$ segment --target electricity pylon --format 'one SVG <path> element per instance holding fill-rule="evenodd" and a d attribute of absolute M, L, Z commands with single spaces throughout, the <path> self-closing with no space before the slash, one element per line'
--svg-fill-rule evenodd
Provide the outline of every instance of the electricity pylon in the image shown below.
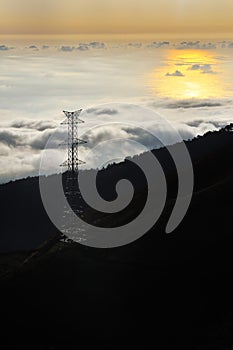
<path fill-rule="evenodd" d="M 78 150 L 79 146 L 87 142 L 78 138 L 78 125 L 85 122 L 78 117 L 83 109 L 79 109 L 79 110 L 71 112 L 63 111 L 67 118 L 60 124 L 68 126 L 68 140 L 62 145 L 67 145 L 67 149 L 68 155 L 67 160 L 60 165 L 63 167 L 67 167 L 68 172 L 65 177 L 65 194 L 67 198 L 68 204 L 64 209 L 64 218 L 63 233 L 70 238 L 74 237 L 77 242 L 77 236 L 80 241 L 84 240 L 85 233 L 83 227 L 76 227 L 73 215 L 74 212 L 77 216 L 82 216 L 83 210 L 80 204 L 80 199 L 81 197 L 78 184 L 78 177 L 79 165 L 86 163 L 78 158 Z"/>
<path fill-rule="evenodd" d="M 63 111 L 66 116 L 66 119 L 60 124 L 64 125 L 68 125 L 68 138 L 67 143 L 65 143 L 68 147 L 68 157 L 66 161 L 61 164 L 61 166 L 67 166 L 69 172 L 73 174 L 78 172 L 78 166 L 85 163 L 82 160 L 78 159 L 78 149 L 79 145 L 84 144 L 87 142 L 78 138 L 78 124 L 83 123 L 85 122 L 79 118 L 80 112 L 81 114 L 82 109 L 73 112 Z"/>

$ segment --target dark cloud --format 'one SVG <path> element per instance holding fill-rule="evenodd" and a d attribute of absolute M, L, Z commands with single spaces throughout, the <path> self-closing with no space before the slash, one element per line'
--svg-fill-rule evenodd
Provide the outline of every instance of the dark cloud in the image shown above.
<path fill-rule="evenodd" d="M 37 50 L 38 50 L 38 47 L 35 45 L 31 45 L 27 47 L 28 49 Z"/>
<path fill-rule="evenodd" d="M 180 44 L 175 45 L 176 49 L 180 50 L 185 49 L 190 49 L 188 48 L 200 49 L 201 43 L 200 45 L 200 41 L 196 41 L 192 42 L 193 41 L 185 42 L 187 41 L 184 41 L 180 42 Z"/>
<path fill-rule="evenodd" d="M 175 45 L 175 48 L 179 50 L 188 49 L 215 49 L 217 47 L 215 43 L 210 43 L 212 42 L 206 43 L 202 43 L 199 41 L 192 41 L 186 42 L 188 41 L 183 41 L 178 44 Z"/>
<path fill-rule="evenodd" d="M 103 42 L 99 42 L 95 41 L 94 42 L 90 42 L 89 45 L 91 48 L 100 49 L 104 49 L 105 48 L 105 44 Z"/>
<path fill-rule="evenodd" d="M 179 66 L 190 66 L 190 63 L 177 63 L 174 65 Z"/>
<path fill-rule="evenodd" d="M 202 70 L 204 66 L 199 64 L 195 64 L 193 65 L 188 69 L 191 70 Z M 204 65 L 207 66 L 212 67 L 210 66 L 212 65 L 207 64 L 209 65 Z"/>
<path fill-rule="evenodd" d="M 198 70 L 202 72 L 200 73 L 207 74 L 216 74 L 218 73 L 212 70 L 212 65 L 210 64 L 202 64 L 204 65 L 198 64 L 193 64 L 192 66 L 187 69 L 189 70 L 193 70 L 198 71 Z"/>
<path fill-rule="evenodd" d="M 142 47 L 142 43 L 136 42 L 132 42 L 134 43 L 128 43 L 128 45 L 129 47 L 140 48 Z"/>
<path fill-rule="evenodd" d="M 217 102 L 202 101 L 190 100 L 183 100 L 168 104 L 167 107 L 168 108 L 174 109 L 178 108 L 182 108 L 186 109 L 191 108 L 196 108 L 213 107 L 217 107 L 221 106 L 221 103 Z"/>
<path fill-rule="evenodd" d="M 184 75 L 181 71 L 177 70 L 176 71 L 172 73 L 168 73 L 164 76 L 173 77 L 184 77 Z"/>
<path fill-rule="evenodd" d="M 73 46 L 61 46 L 59 50 L 65 52 L 71 52 L 75 50 L 75 47 Z"/>
<path fill-rule="evenodd" d="M 193 127 L 199 127 L 203 124 L 209 124 L 213 125 L 216 129 L 219 129 L 225 126 L 226 124 L 226 122 L 219 121 L 207 119 L 196 119 L 198 120 L 189 121 L 191 122 L 186 122 L 186 125 Z"/>
<path fill-rule="evenodd" d="M 7 51 L 13 49 L 13 47 L 11 47 L 4 45 L 0 45 L 0 51 Z"/>
<path fill-rule="evenodd" d="M 50 136 L 54 133 L 54 129 L 48 129 L 41 131 L 35 130 L 31 131 L 23 129 L 16 131 L 10 127 L 6 129 L 0 129 L 0 143 L 4 144 L 10 147 L 15 148 L 20 147 L 29 148 L 36 150 L 43 150 Z M 66 136 L 66 130 L 61 131 L 57 132 L 56 135 L 58 139 L 53 141 L 55 142 L 49 147 L 55 148 L 58 147 L 59 143 L 61 143 L 61 140 L 64 140 Z"/>
<path fill-rule="evenodd" d="M 44 130 L 56 128 L 57 125 L 58 124 L 52 121 L 40 121 L 22 120 L 18 120 L 10 124 L 11 127 L 16 128 L 23 128 L 32 129 L 40 131 L 44 131 Z"/>
<path fill-rule="evenodd" d="M 102 127 L 90 129 L 85 135 L 85 139 L 88 142 L 82 148 L 87 150 L 91 149 L 103 142 L 118 139 L 122 140 L 122 144 L 128 140 L 136 141 L 138 144 L 143 145 L 149 148 L 153 148 L 153 147 L 157 148 L 162 146 L 162 143 L 151 134 L 145 129 L 140 128 L 136 126 L 127 126 L 119 124 L 110 125 L 103 125 Z M 113 155 L 115 151 L 115 143 L 108 142 L 108 151 L 110 150 Z M 160 133 L 158 130 L 158 134 Z"/>
<path fill-rule="evenodd" d="M 30 145 L 30 147 L 36 150 L 42 150 L 44 149 L 49 138 L 52 134 L 54 132 L 50 131 L 46 131 L 37 135 L 33 138 L 28 141 L 28 145 Z M 54 145 L 54 147 L 56 146 L 58 145 Z"/>
<path fill-rule="evenodd" d="M 170 42 L 168 41 L 162 41 L 160 42 L 152 42 L 152 43 L 147 45 L 148 48 L 168 48 L 170 44 Z"/>
<path fill-rule="evenodd" d="M 111 109 L 105 108 L 107 109 L 103 109 L 95 112 L 97 113 L 94 114 L 99 115 L 105 114 L 109 115 L 113 115 L 118 114 L 118 111 L 115 109 Z"/>
<path fill-rule="evenodd" d="M 22 140 L 22 136 L 19 135 L 15 133 L 10 130 L 6 130 L 2 129 L 4 130 L 0 130 L 0 142 L 5 144 L 9 146 L 15 147 L 20 144 Z"/>
<path fill-rule="evenodd" d="M 118 124 L 120 125 L 106 125 L 100 128 L 95 128 L 88 131 L 85 135 L 85 139 L 87 140 L 87 144 L 84 145 L 82 150 L 87 150 L 91 149 L 105 141 L 109 141 L 117 139 L 120 139 L 125 148 L 127 140 L 136 141 L 134 147 L 130 149 L 131 156 L 140 153 L 138 145 L 144 146 L 148 149 L 154 149 L 162 147 L 165 145 L 170 145 L 176 143 L 179 139 L 174 131 L 162 124 L 151 126 L 150 129 L 137 127 L 138 126 L 127 126 Z M 203 134 L 207 131 L 212 130 L 218 130 L 210 121 L 209 123 L 198 123 L 197 126 L 193 126 L 185 124 L 176 124 L 176 129 L 183 140 L 187 140 Z M 115 143 L 108 142 L 108 152 L 114 155 L 115 149 Z M 163 143 L 159 140 L 163 140 Z"/>
<path fill-rule="evenodd" d="M 203 44 L 201 45 L 201 49 L 216 49 L 217 47 L 215 43 L 206 43 L 208 44 Z"/>
<path fill-rule="evenodd" d="M 42 132 L 38 132 L 33 136 L 28 139 L 27 143 L 32 149 L 37 150 L 44 150 L 46 145 L 46 148 L 53 149 L 57 149 L 63 144 L 67 147 L 66 143 L 67 137 L 67 130 L 65 127 L 64 129 L 54 130 L 49 130 L 49 129 Z M 48 145 L 47 142 L 51 136 L 52 134 L 53 136 L 53 141 L 50 141 Z"/>
<path fill-rule="evenodd" d="M 86 44 L 80 44 L 77 48 L 77 50 L 84 51 L 85 51 L 89 50 L 89 46 Z"/>
<path fill-rule="evenodd" d="M 90 108 L 85 111 L 88 113 L 94 113 L 96 115 L 104 115 L 102 114 L 109 115 L 114 115 L 118 114 L 118 111 L 115 109 L 111 109 L 107 108 L 103 109 L 95 108 Z"/>
<path fill-rule="evenodd" d="M 170 109 L 177 109 L 181 108 L 186 109 L 193 108 L 218 107 L 222 106 L 230 101 L 225 101 L 206 99 L 193 99 L 175 100 L 169 99 L 161 102 L 152 103 L 151 106 L 156 108 L 160 107 Z"/>
<path fill-rule="evenodd" d="M 190 49 L 203 50 L 213 49 L 220 48 L 233 48 L 233 42 L 229 41 L 212 42 L 190 41 L 183 41 L 175 43 L 172 43 L 168 41 L 154 41 L 148 44 L 144 44 L 140 42 L 131 42 L 124 44 L 117 44 L 111 45 L 111 48 L 119 48 L 127 46 L 133 48 L 164 49 L 168 49 L 170 48 L 180 50 Z M 71 52 L 76 50 L 81 51 L 87 51 L 90 49 L 106 49 L 107 47 L 105 43 L 100 41 L 94 41 L 92 42 L 80 43 L 76 46 L 65 45 L 61 45 L 60 47 L 55 46 L 43 45 L 39 48 L 42 49 L 56 48 L 60 51 L 65 52 Z M 15 48 L 13 47 L 9 47 L 5 45 L 0 45 L 0 50 L 4 51 L 7 50 Z M 25 49 L 40 50 L 36 45 L 29 45 L 31 46 L 25 47 Z"/>
<path fill-rule="evenodd" d="M 220 48 L 233 48 L 233 42 L 229 41 L 212 42 L 190 41 L 183 41 L 175 43 L 172 43 L 168 41 L 155 41 L 148 44 L 144 44 L 140 42 L 131 42 L 124 44 L 115 44 L 110 46 L 113 48 L 118 48 L 127 46 L 129 47 L 136 48 L 141 49 L 139 48 L 160 49 L 166 49 L 171 48 L 179 50 L 191 49 L 204 50 Z M 77 46 L 63 45 L 59 47 L 55 46 L 43 45 L 39 48 L 43 50 L 51 48 L 56 48 L 60 51 L 67 52 L 71 52 L 76 50 L 81 51 L 86 51 L 90 49 L 106 49 L 107 47 L 105 43 L 100 41 L 92 41 L 94 42 L 79 43 Z M 9 50 L 15 47 L 9 47 L 5 45 L 0 45 L 0 51 L 4 51 Z M 36 51 L 40 49 L 35 45 L 31 45 L 24 48 L 29 49 Z"/>
<path fill-rule="evenodd" d="M 66 52 L 71 52 L 77 50 L 82 51 L 86 51 L 90 49 L 90 48 L 97 49 L 101 49 L 105 48 L 105 44 L 101 42 L 91 42 L 89 43 L 80 43 L 79 46 L 75 47 L 76 46 L 71 46 L 65 45 L 67 46 L 62 46 L 58 49 L 61 51 Z"/>

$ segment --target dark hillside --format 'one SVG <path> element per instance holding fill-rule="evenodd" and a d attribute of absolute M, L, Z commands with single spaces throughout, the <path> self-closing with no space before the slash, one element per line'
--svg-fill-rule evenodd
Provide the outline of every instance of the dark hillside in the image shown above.
<path fill-rule="evenodd" d="M 112 249 L 98 249 L 90 248 L 74 243 L 63 243 L 58 241 L 58 233 L 47 218 L 39 198 L 38 178 L 31 178 L 0 186 L 2 222 L 1 236 L 2 260 L 11 257 L 6 252 L 18 250 L 25 252 L 12 255 L 11 272 L 1 280 L 1 290 L 2 296 L 1 317 L 3 321 L 2 338 L 8 344 L 8 348 L 53 349 L 105 348 L 112 349 L 130 349 L 134 347 L 162 349 L 213 349 L 220 350 L 233 348 L 233 235 L 232 223 L 233 197 L 233 134 L 230 126 L 218 132 L 213 132 L 187 143 L 193 162 L 195 177 L 195 189 L 192 201 L 187 214 L 180 226 L 170 236 L 163 233 L 166 223 L 173 206 L 177 189 L 177 179 L 174 166 L 166 150 L 162 149 L 154 151 L 157 157 L 165 169 L 169 189 L 167 203 L 162 215 L 157 223 L 148 233 L 138 240 L 128 245 Z M 130 208 L 115 216 L 99 216 L 101 225 L 106 227 L 126 222 L 138 211 L 145 200 L 146 187 L 141 173 L 136 171 L 128 161 L 117 165 L 110 166 L 99 174 L 98 184 L 101 194 L 108 199 L 114 198 L 114 182 L 123 175 L 134 182 L 136 193 Z M 99 215 L 86 206 L 86 219 L 92 220 Z M 40 249 L 35 248 L 47 240 Z"/>

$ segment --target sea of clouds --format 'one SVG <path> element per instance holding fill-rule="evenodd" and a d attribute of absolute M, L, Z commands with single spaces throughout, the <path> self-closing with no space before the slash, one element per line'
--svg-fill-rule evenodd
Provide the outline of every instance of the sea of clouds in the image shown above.
<path fill-rule="evenodd" d="M 220 60 L 229 63 L 230 58 L 224 58 L 220 52 L 229 52 L 233 47 L 233 42 L 229 41 L 214 42 L 186 41 L 176 43 L 163 41 L 147 43 L 138 42 L 113 44 L 94 41 L 72 45 L 33 44 L 17 47 L 13 45 L 0 44 L 1 65 L 0 72 L 0 111 L 1 115 L 0 134 L 0 181 L 4 182 L 17 178 L 38 174 L 42 154 L 49 138 L 56 132 L 56 139 L 50 148 L 53 155 L 54 169 L 51 165 L 51 172 L 56 169 L 61 157 L 66 157 L 66 150 L 59 148 L 60 141 L 67 139 L 66 129 L 59 126 L 63 118 L 62 110 L 75 110 L 83 107 L 84 111 L 81 116 L 86 122 L 79 127 L 88 143 L 80 148 L 80 158 L 87 159 L 89 150 L 95 145 L 111 139 L 118 138 L 122 140 L 122 148 L 121 157 L 143 152 L 145 144 L 148 149 L 162 146 L 159 142 L 155 144 L 153 137 L 149 137 L 147 131 L 163 135 L 168 144 L 172 141 L 171 131 L 166 128 L 153 117 L 154 112 L 167 119 L 174 129 L 179 132 L 184 141 L 209 131 L 217 130 L 233 120 L 233 101 L 230 97 L 212 98 L 173 99 L 152 95 L 144 86 L 145 71 L 160 65 L 164 50 L 174 49 L 179 50 L 191 49 L 202 50 L 213 50 Z M 210 65 L 193 62 L 188 69 L 197 70 L 202 74 L 216 74 Z M 115 150 L 114 143 L 102 149 L 113 159 L 119 159 L 119 150 Z M 101 163 L 101 157 L 97 158 L 83 167 L 94 167 Z M 180 75 L 178 70 L 164 78 L 168 80 Z M 136 109 L 138 105 L 145 108 L 152 113 Z M 134 147 L 127 140 L 134 140 L 139 145 Z M 146 56 L 152 50 L 158 53 Z M 135 51 L 140 53 L 135 55 Z"/>

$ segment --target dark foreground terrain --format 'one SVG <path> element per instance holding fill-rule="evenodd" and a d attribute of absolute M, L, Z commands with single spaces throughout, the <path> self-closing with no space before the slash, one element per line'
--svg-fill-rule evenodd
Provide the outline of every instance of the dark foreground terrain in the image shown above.
<path fill-rule="evenodd" d="M 233 202 L 233 135 L 231 126 L 218 132 L 210 133 L 187 143 L 194 165 L 195 189 L 191 205 L 185 218 L 178 228 L 170 236 L 163 233 L 166 223 L 173 206 L 177 188 L 177 178 L 166 150 L 154 151 L 157 157 L 165 167 L 168 184 L 168 199 L 161 218 L 147 234 L 131 244 L 113 249 L 99 249 L 89 248 L 76 243 L 65 243 L 60 241 L 60 235 L 46 216 L 39 195 L 38 178 L 29 178 L 0 186 L 1 202 L 1 297 L 1 343 L 4 349 L 83 349 L 87 348 L 130 349 L 136 346 L 145 349 L 214 349 L 218 350 L 233 349 L 233 229 L 232 224 Z M 107 200 L 115 197 L 111 191 L 112 183 L 122 175 L 129 178 L 135 185 L 136 193 L 132 205 L 117 216 L 102 216 L 85 206 L 86 219 L 93 220 L 98 217 L 102 226 L 118 225 L 128 221 L 144 202 L 146 191 L 141 178 L 142 174 L 132 171 L 130 164 L 126 163 L 110 166 L 99 175 L 99 190 Z"/>

